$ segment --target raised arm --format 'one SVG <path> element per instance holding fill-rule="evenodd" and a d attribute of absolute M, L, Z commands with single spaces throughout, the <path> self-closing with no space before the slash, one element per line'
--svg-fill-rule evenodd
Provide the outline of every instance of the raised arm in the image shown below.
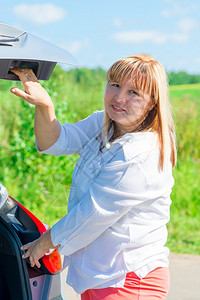
<path fill-rule="evenodd" d="M 17 88 L 11 88 L 11 92 L 17 96 L 34 105 L 35 105 L 35 121 L 34 125 L 36 138 L 38 147 L 41 150 L 46 150 L 56 142 L 60 134 L 61 126 L 56 117 L 53 103 L 49 95 L 46 91 L 40 84 L 32 70 L 28 69 L 15 68 L 10 70 L 17 75 L 21 81 L 24 87 L 25 91 L 23 91 Z"/>

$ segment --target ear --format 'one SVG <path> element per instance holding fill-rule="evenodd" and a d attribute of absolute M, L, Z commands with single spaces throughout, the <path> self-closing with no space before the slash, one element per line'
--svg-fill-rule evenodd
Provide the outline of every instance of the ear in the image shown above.
<path fill-rule="evenodd" d="M 158 102 L 153 98 L 152 100 L 151 98 L 151 102 L 149 104 L 149 111 L 150 111 L 155 107 Z"/>
<path fill-rule="evenodd" d="M 150 111 L 154 108 L 156 104 L 154 102 L 150 104 L 149 107 L 149 111 Z"/>

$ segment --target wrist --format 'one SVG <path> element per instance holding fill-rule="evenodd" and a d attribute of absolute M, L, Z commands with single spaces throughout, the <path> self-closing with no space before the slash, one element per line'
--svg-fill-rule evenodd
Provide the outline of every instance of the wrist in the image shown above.
<path fill-rule="evenodd" d="M 44 232 L 40 238 L 40 240 L 41 248 L 47 251 L 49 251 L 49 249 L 52 249 L 56 248 L 53 244 L 51 238 L 51 229 L 47 230 L 49 231 Z"/>
<path fill-rule="evenodd" d="M 37 104 L 35 105 L 36 107 L 37 108 L 43 111 L 44 110 L 54 110 L 54 105 L 51 99 L 49 100 L 51 101 L 47 101 L 41 104 Z"/>
<path fill-rule="evenodd" d="M 51 121 L 56 119 L 54 106 L 52 102 L 47 105 L 43 106 L 37 105 L 35 107 L 35 113 L 39 116 L 43 117 L 46 121 Z"/>

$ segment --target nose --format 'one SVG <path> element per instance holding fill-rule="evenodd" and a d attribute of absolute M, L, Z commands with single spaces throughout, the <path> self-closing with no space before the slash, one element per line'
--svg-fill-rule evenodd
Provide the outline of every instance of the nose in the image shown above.
<path fill-rule="evenodd" d="M 125 94 L 126 93 L 124 93 L 120 91 L 121 92 L 119 92 L 115 95 L 115 99 L 118 103 L 122 103 L 126 102 L 127 98 Z"/>

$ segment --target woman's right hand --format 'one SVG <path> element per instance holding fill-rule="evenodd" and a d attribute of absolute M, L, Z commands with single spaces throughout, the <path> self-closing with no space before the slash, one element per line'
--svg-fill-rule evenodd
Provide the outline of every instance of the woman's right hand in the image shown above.
<path fill-rule="evenodd" d="M 43 87 L 41 86 L 34 73 L 31 69 L 14 68 L 10 69 L 13 73 L 17 75 L 21 81 L 24 87 L 25 91 L 23 91 L 17 88 L 11 88 L 11 92 L 17 96 L 32 104 L 36 106 L 35 113 L 35 119 L 34 128 L 38 147 L 41 151 L 47 149 L 55 143 L 59 136 L 61 130 L 61 126 L 57 119 L 56 119 L 54 106 L 52 101 L 49 95 Z"/>
<path fill-rule="evenodd" d="M 49 108 L 53 105 L 52 101 L 49 95 L 46 91 L 40 84 L 32 69 L 13 68 L 9 70 L 17 75 L 21 81 L 24 87 L 25 91 L 23 91 L 17 88 L 11 88 L 11 92 L 17 96 L 34 105 L 40 106 L 45 108 Z"/>

